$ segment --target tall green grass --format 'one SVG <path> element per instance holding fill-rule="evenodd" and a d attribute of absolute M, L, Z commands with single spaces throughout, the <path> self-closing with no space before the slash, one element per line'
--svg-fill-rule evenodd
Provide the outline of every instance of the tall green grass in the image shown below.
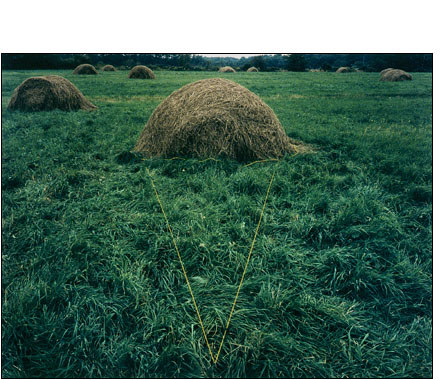
<path fill-rule="evenodd" d="M 156 81 L 127 80 L 127 72 L 106 72 L 94 77 L 73 76 L 67 71 L 49 72 L 69 78 L 99 109 L 94 112 L 10 112 L 5 109 L 14 88 L 29 76 L 49 73 L 42 71 L 2 72 L 2 377 L 246 377 L 432 377 L 432 74 L 414 73 L 412 82 L 384 83 L 373 73 L 248 73 L 158 72 Z M 219 75 L 236 81 L 258 94 L 276 113 L 290 137 L 315 145 L 316 152 L 246 167 L 234 161 L 144 160 L 130 152 L 153 109 L 171 92 L 192 81 Z M 270 176 L 277 170 L 260 231 L 218 363 L 213 365 L 170 237 L 145 168 L 151 171 L 174 233 L 214 352 L 218 349 L 256 227 Z"/>

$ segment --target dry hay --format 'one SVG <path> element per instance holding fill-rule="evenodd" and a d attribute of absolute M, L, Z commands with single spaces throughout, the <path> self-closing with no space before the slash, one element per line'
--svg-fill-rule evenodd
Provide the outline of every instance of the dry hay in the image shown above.
<path fill-rule="evenodd" d="M 74 69 L 73 74 L 78 75 L 94 75 L 98 74 L 98 72 L 95 68 L 95 67 L 89 64 L 81 64 Z"/>
<path fill-rule="evenodd" d="M 34 111 L 44 111 L 58 109 L 68 111 L 81 109 L 84 110 L 92 110 L 98 108 L 87 100 L 79 90 L 71 82 L 64 78 L 56 75 L 50 75 L 48 76 L 32 77 L 25 80 L 15 89 L 7 108 L 11 110 Z"/>
<path fill-rule="evenodd" d="M 220 67 L 218 71 L 224 73 L 236 73 L 236 70 L 229 66 L 223 66 L 225 67 Z"/>
<path fill-rule="evenodd" d="M 387 68 L 383 70 L 379 73 L 382 75 L 387 72 L 395 69 L 392 68 Z"/>
<path fill-rule="evenodd" d="M 115 67 L 112 65 L 106 65 L 102 67 L 102 71 L 117 71 Z"/>
<path fill-rule="evenodd" d="M 380 81 L 389 81 L 394 82 L 398 81 L 413 80 L 412 76 L 408 73 L 402 70 L 397 69 L 393 69 L 388 71 L 381 75 Z"/>
<path fill-rule="evenodd" d="M 351 73 L 353 70 L 349 67 L 341 67 L 337 69 L 336 72 L 337 73 Z"/>
<path fill-rule="evenodd" d="M 255 67 L 251 67 L 247 69 L 247 72 L 259 72 L 259 70 Z"/>
<path fill-rule="evenodd" d="M 218 78 L 212 78 L 197 81 L 189 84 L 172 93 L 153 112 L 142 132 L 135 146 L 134 150 L 148 157 L 166 157 L 185 156 L 202 158 L 227 157 L 241 161 L 245 161 L 281 157 L 285 154 L 300 150 L 303 145 L 290 139 L 286 134 L 278 119 L 270 107 L 265 104 L 258 96 L 242 86 L 229 80 Z"/>
<path fill-rule="evenodd" d="M 133 79 L 155 79 L 155 76 L 152 70 L 145 66 L 141 65 L 136 65 L 138 66 L 133 67 L 130 72 L 128 76 L 128 78 Z"/>

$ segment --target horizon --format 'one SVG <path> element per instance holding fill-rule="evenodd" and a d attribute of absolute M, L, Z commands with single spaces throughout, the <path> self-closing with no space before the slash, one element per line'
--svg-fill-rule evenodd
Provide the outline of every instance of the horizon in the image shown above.
<path fill-rule="evenodd" d="M 195 53 L 195 55 L 200 55 L 204 57 L 207 57 L 212 58 L 210 57 L 217 58 L 235 58 L 239 59 L 243 57 L 247 58 L 259 55 L 263 55 L 265 54 L 257 53 L 251 54 L 231 53 L 232 54 L 225 53 L 227 54 L 219 53 L 213 54 Z"/>

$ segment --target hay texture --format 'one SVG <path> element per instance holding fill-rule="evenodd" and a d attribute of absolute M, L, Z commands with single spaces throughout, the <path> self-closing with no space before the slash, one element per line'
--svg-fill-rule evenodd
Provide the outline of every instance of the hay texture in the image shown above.
<path fill-rule="evenodd" d="M 112 65 L 106 65 L 102 67 L 102 71 L 117 71 L 115 67 Z"/>
<path fill-rule="evenodd" d="M 197 81 L 187 85 L 174 92 L 161 103 L 154 111 L 143 130 L 135 146 L 134 150 L 148 157 L 166 157 L 185 156 L 203 158 L 226 157 L 242 161 L 281 157 L 296 150 L 292 140 L 288 137 L 272 109 L 263 102 L 258 96 L 235 82 L 219 78 L 212 78 Z"/>
<path fill-rule="evenodd" d="M 14 91 L 7 108 L 11 110 L 34 111 L 45 111 L 57 109 L 68 111 L 75 110 L 95 110 L 97 107 L 87 100 L 79 90 L 69 81 L 62 77 L 54 75 L 49 76 L 31 77 L 22 82 Z"/>
<path fill-rule="evenodd" d="M 247 72 L 259 72 L 259 70 L 255 67 L 251 67 L 247 69 Z"/>
<path fill-rule="evenodd" d="M 382 75 L 389 71 L 394 70 L 393 68 L 387 68 L 383 70 L 380 72 L 380 75 Z"/>
<path fill-rule="evenodd" d="M 95 68 L 95 67 L 89 64 L 81 64 L 74 69 L 73 74 L 78 75 L 97 75 L 98 73 L 98 72 Z"/>
<path fill-rule="evenodd" d="M 336 73 L 350 73 L 354 71 L 349 67 L 341 67 L 336 70 Z"/>
<path fill-rule="evenodd" d="M 147 67 L 142 65 L 139 65 L 132 68 L 128 76 L 128 78 L 133 79 L 155 79 L 155 76 L 152 70 Z"/>
<path fill-rule="evenodd" d="M 236 70 L 229 66 L 223 66 L 225 67 L 220 67 L 218 71 L 224 73 L 236 73 Z"/>
<path fill-rule="evenodd" d="M 380 81 L 388 81 L 393 82 L 400 81 L 413 80 L 412 76 L 408 73 L 402 70 L 397 69 L 393 69 L 388 71 L 381 75 Z"/>

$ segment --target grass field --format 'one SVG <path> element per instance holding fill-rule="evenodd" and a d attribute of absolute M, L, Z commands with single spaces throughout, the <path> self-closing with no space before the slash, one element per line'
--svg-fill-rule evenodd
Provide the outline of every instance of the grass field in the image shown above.
<path fill-rule="evenodd" d="M 157 80 L 127 80 L 127 72 L 102 72 L 97 76 L 73 76 L 70 71 L 51 72 L 70 79 L 99 109 L 94 112 L 12 112 L 5 110 L 13 90 L 27 77 L 50 73 L 43 71 L 2 72 L 2 377 L 307 377 L 432 377 L 432 74 L 413 73 L 413 82 L 380 83 L 378 73 L 266 73 L 156 72 Z M 152 111 L 169 93 L 194 80 L 218 76 L 232 79 L 259 95 L 275 112 L 290 137 L 315 146 L 315 153 L 287 157 L 279 162 L 258 163 L 248 167 L 234 161 L 142 160 L 130 152 Z M 179 247 L 213 351 L 217 351 L 247 257 L 271 175 L 276 173 L 253 253 L 218 363 L 213 366 L 168 229 L 153 191 L 146 169 L 152 174 Z"/>

